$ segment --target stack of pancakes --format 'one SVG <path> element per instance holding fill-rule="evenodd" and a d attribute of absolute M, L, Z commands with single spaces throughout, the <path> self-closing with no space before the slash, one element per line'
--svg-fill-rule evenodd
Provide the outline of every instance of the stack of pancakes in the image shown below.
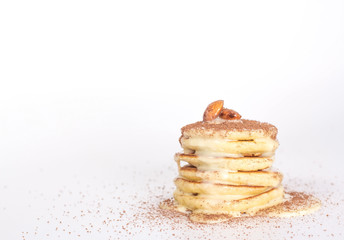
<path fill-rule="evenodd" d="M 239 119 L 230 120 L 217 117 L 209 121 L 201 121 L 183 127 L 180 142 L 184 152 L 174 155 L 178 165 L 179 175 L 175 180 L 176 189 L 174 197 L 179 207 L 192 211 L 193 215 L 198 214 L 224 214 L 228 216 L 238 217 L 244 214 L 254 215 L 258 211 L 279 204 L 283 202 L 284 192 L 281 182 L 283 177 L 281 173 L 269 169 L 274 161 L 274 153 L 279 144 L 276 138 L 277 128 L 270 124 L 251 120 Z M 185 162 L 187 164 L 182 167 L 181 162 Z"/>

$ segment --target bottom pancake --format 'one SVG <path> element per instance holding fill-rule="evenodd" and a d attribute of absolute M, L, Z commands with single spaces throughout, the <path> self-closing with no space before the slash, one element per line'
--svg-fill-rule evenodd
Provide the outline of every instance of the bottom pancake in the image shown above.
<path fill-rule="evenodd" d="M 219 199 L 211 197 L 208 195 L 204 195 L 202 196 L 185 193 L 177 189 L 174 193 L 174 198 L 178 204 L 185 207 L 189 210 L 191 210 L 195 213 L 217 213 L 228 214 L 234 216 L 238 216 L 244 212 L 248 214 L 253 214 L 258 211 L 267 207 L 279 204 L 283 201 L 283 193 L 284 195 L 283 187 L 277 187 L 256 195 L 235 200 Z"/>

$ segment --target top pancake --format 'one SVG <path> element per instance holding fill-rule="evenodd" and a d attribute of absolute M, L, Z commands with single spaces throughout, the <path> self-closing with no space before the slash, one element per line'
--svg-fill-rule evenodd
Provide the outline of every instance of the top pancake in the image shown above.
<path fill-rule="evenodd" d="M 236 120 L 228 120 L 216 119 L 212 121 L 201 121 L 184 126 L 181 130 L 182 134 L 182 137 L 186 138 L 191 137 L 196 137 L 200 136 L 205 137 L 217 137 L 224 138 L 232 140 L 249 140 L 259 138 L 264 138 L 269 137 L 272 139 L 276 139 L 277 134 L 278 130 L 274 125 L 268 123 L 251 120 L 244 119 Z"/>

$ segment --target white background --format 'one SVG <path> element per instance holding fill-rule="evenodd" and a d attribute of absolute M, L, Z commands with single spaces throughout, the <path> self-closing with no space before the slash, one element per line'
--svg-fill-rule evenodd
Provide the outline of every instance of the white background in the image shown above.
<path fill-rule="evenodd" d="M 140 198 L 146 196 L 149 183 L 166 186 L 165 196 L 171 196 L 176 169 L 173 160 L 173 153 L 180 150 L 178 139 L 182 125 L 201 120 L 204 109 L 212 100 L 223 99 L 226 107 L 235 109 L 245 118 L 271 122 L 279 128 L 280 147 L 275 165 L 285 174 L 284 184 L 310 191 L 320 196 L 331 195 L 331 203 L 342 203 L 331 209 L 325 201 L 322 211 L 316 216 L 318 223 L 308 225 L 294 220 L 294 234 L 299 239 L 312 233 L 315 239 L 343 239 L 343 192 L 342 188 L 344 160 L 342 155 L 344 128 L 343 84 L 344 70 L 344 1 L 56 1 L 0 1 L 0 239 L 56 239 L 75 239 L 76 234 L 81 234 L 81 239 L 125 239 L 130 237 L 118 233 L 118 229 L 87 234 L 78 222 L 68 219 L 71 236 L 55 230 L 55 225 L 45 223 L 63 215 L 62 206 L 71 204 L 73 198 L 55 199 L 61 190 L 75 193 L 89 191 L 87 203 L 102 195 L 109 198 L 113 195 L 132 201 L 129 194 L 135 194 Z M 130 238 L 141 239 L 172 239 L 167 225 L 167 233 L 161 234 L 149 228 Z M 263 228 L 279 239 L 292 237 L 284 228 L 270 230 L 268 225 Z M 221 238 L 216 231 L 206 228 L 196 234 Z M 105 206 L 123 210 L 127 207 L 117 201 L 108 201 Z M 252 239 L 267 238 L 259 231 L 248 230 Z M 173 232 L 178 236 L 187 232 L 181 227 Z M 88 216 L 87 222 L 95 222 L 93 216 Z M 325 218 L 326 213 L 334 217 Z"/>

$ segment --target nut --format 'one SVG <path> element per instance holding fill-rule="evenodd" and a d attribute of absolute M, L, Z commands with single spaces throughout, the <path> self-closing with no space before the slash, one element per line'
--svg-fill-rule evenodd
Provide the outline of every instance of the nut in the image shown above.
<path fill-rule="evenodd" d="M 203 121 L 209 121 L 213 120 L 219 116 L 223 108 L 224 102 L 223 100 L 220 100 L 213 102 L 209 104 L 204 113 L 203 117 Z"/>
<path fill-rule="evenodd" d="M 219 116 L 219 117 L 226 120 L 232 120 L 241 119 L 241 115 L 235 111 L 231 109 L 224 108 L 224 110 L 223 108 Z"/>

